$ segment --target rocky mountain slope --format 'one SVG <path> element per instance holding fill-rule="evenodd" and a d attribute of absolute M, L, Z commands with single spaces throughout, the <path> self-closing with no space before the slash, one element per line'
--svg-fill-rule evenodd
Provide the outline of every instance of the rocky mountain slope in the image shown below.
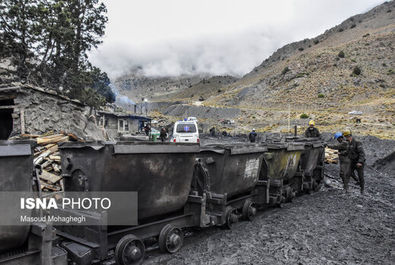
<path fill-rule="evenodd" d="M 395 138 L 395 109 L 394 50 L 393 43 L 395 39 L 395 5 L 393 1 L 381 5 L 366 13 L 352 17 L 321 35 L 313 39 L 308 39 L 287 45 L 277 51 L 251 72 L 236 82 L 223 89 L 224 93 L 210 98 L 204 105 L 209 106 L 216 106 L 237 107 L 254 116 L 245 123 L 262 123 L 263 129 L 275 129 L 284 130 L 289 115 L 292 120 L 291 124 L 304 124 L 303 120 L 297 119 L 304 113 L 315 119 L 321 128 L 328 131 L 350 127 L 360 133 L 377 135 L 389 138 Z M 353 123 L 353 116 L 347 113 L 354 110 L 364 113 L 359 117 L 362 123 Z M 288 105 L 290 110 L 288 114 Z"/>
<path fill-rule="evenodd" d="M 120 93 L 130 98 L 136 102 L 140 102 L 142 98 L 146 98 L 152 100 L 153 98 L 157 98 L 164 99 L 171 98 L 173 94 L 188 88 L 192 87 L 194 85 L 199 83 L 202 79 L 206 78 L 206 75 L 185 75 L 174 77 L 148 77 L 143 74 L 141 69 L 135 69 L 129 74 L 121 77 L 115 80 L 114 84 L 118 89 Z"/>
<path fill-rule="evenodd" d="M 205 129 L 213 125 L 220 129 L 235 132 L 247 131 L 254 127 L 261 131 L 269 131 L 286 132 L 296 124 L 301 132 L 306 125 L 308 119 L 300 119 L 301 116 L 315 119 L 318 127 L 322 130 L 331 132 L 349 127 L 357 133 L 368 134 L 395 139 L 395 67 L 394 63 L 395 17 L 395 3 L 391 1 L 383 4 L 364 14 L 356 15 L 316 37 L 289 44 L 279 49 L 249 73 L 240 79 L 229 77 L 207 77 L 162 79 L 134 79 L 118 81 L 123 84 L 123 91 L 132 96 L 136 95 L 149 94 L 156 105 L 166 106 L 151 114 L 169 119 L 177 119 L 184 114 L 225 113 L 228 108 L 236 122 L 234 126 L 218 126 L 218 115 L 204 116 Z M 183 103 L 181 111 L 172 111 L 174 102 Z M 363 112 L 361 116 L 348 115 L 352 111 Z"/>

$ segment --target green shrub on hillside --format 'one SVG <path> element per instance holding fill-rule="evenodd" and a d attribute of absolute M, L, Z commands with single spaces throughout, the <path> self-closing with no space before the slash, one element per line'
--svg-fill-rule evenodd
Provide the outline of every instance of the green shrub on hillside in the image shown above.
<path fill-rule="evenodd" d="M 341 50 L 338 54 L 339 59 L 340 58 L 344 58 L 345 56 L 344 52 L 342 51 Z"/>
<path fill-rule="evenodd" d="M 324 98 L 326 96 L 324 94 L 320 93 L 318 94 L 318 98 Z"/>
<path fill-rule="evenodd" d="M 291 70 L 287 67 L 289 66 L 286 67 L 282 70 L 281 74 L 284 75 Z"/>
<path fill-rule="evenodd" d="M 301 119 L 306 119 L 310 117 L 306 114 L 304 113 L 303 112 L 300 116 Z"/>
<path fill-rule="evenodd" d="M 357 66 L 355 66 L 352 73 L 354 75 L 360 75 L 361 73 L 361 69 Z"/>

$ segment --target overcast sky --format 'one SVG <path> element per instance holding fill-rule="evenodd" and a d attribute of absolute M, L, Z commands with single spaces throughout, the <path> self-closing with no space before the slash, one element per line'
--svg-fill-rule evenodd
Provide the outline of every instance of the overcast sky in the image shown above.
<path fill-rule="evenodd" d="M 129 72 L 134 67 L 141 66 L 145 74 L 151 76 L 161 76 L 200 73 L 219 75 L 227 74 L 240 76 L 247 73 L 278 49 L 287 43 L 317 36 L 351 16 L 365 12 L 384 1 L 378 0 L 192 0 L 106 0 L 109 20 L 102 44 L 90 54 L 90 60 L 109 74 L 112 79 Z"/>

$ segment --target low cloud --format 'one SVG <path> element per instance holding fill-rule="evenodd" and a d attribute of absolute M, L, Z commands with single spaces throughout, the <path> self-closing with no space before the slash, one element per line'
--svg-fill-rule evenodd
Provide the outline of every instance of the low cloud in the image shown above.
<path fill-rule="evenodd" d="M 256 30 L 250 30 L 241 33 L 229 35 L 206 35 L 198 39 L 166 41 L 149 45 L 143 47 L 135 47 L 124 44 L 112 44 L 106 47 L 105 51 L 100 53 L 94 53 L 93 63 L 97 65 L 110 74 L 111 78 L 116 78 L 128 73 L 133 69 L 137 69 L 146 76 L 176 76 L 184 74 L 203 74 L 240 76 L 252 70 L 252 68 L 260 63 L 280 46 L 286 44 L 284 40 L 286 33 L 278 34 L 274 34 L 268 30 L 260 32 Z"/>
<path fill-rule="evenodd" d="M 90 57 L 92 63 L 106 71 L 113 80 L 139 68 L 139 72 L 147 76 L 176 76 L 184 74 L 201 74 L 241 76 L 249 72 L 279 48 L 288 43 L 316 36 L 353 15 L 364 12 L 384 1 L 376 0 L 335 0 L 331 1 L 307 0 L 284 0 L 271 3 L 259 0 L 232 1 L 224 0 L 209 1 L 203 0 L 187 2 L 183 0 L 156 1 L 152 0 L 140 1 L 131 1 L 122 0 L 108 2 L 109 21 L 104 42 L 98 49 L 91 52 Z"/>

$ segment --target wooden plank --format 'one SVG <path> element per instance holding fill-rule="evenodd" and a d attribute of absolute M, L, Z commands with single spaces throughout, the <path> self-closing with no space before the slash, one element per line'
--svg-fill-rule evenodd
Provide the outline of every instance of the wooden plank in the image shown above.
<path fill-rule="evenodd" d="M 60 173 L 61 169 L 60 171 L 60 166 L 58 164 L 54 163 L 52 165 L 53 169 L 56 173 Z"/>
<path fill-rule="evenodd" d="M 44 182 L 41 182 L 41 188 L 44 192 L 45 190 L 52 191 L 60 191 L 61 189 L 61 187 L 54 185 L 49 184 Z"/>
<path fill-rule="evenodd" d="M 66 134 L 70 137 L 71 140 L 76 141 L 82 141 L 82 139 L 81 139 L 77 136 L 71 133 L 68 133 L 70 134 Z"/>
<path fill-rule="evenodd" d="M 20 137 L 23 138 L 36 138 L 40 137 L 40 135 L 34 134 L 21 134 Z"/>
<path fill-rule="evenodd" d="M 24 114 L 25 112 L 23 108 L 20 111 L 20 115 L 21 129 L 21 133 L 24 134 L 25 132 L 25 116 Z"/>
<path fill-rule="evenodd" d="M 2 105 L 4 106 L 0 106 L 0 109 L 13 109 L 17 107 L 18 106 L 12 105 Z"/>
<path fill-rule="evenodd" d="M 63 178 L 62 177 L 51 173 L 44 170 L 42 170 L 42 172 L 39 176 L 39 178 L 44 180 L 50 183 L 50 184 L 54 184 L 58 182 L 58 181 Z"/>

